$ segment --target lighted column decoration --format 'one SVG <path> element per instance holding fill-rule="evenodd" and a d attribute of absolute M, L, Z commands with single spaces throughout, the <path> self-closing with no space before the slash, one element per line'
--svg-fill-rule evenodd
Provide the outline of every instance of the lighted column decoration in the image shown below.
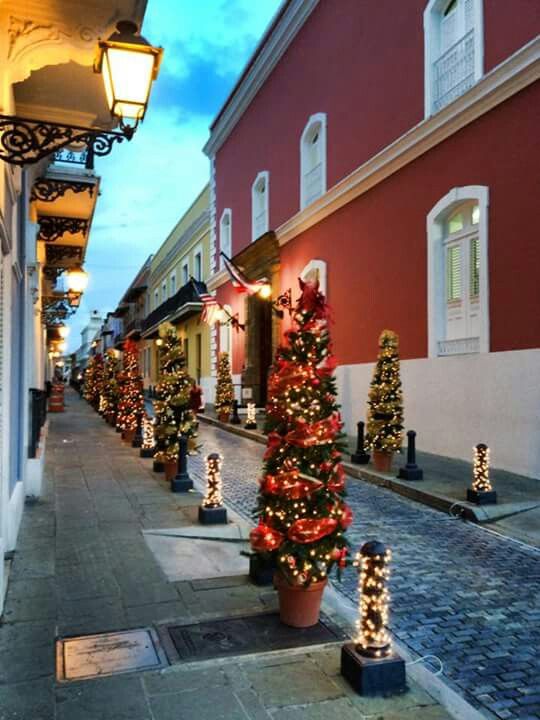
<path fill-rule="evenodd" d="M 398 478 L 412 481 L 421 480 L 423 479 L 423 470 L 416 464 L 416 433 L 413 429 L 412 430 L 407 431 L 407 461 L 405 466 L 400 468 L 398 472 Z"/>
<path fill-rule="evenodd" d="M 153 420 L 145 413 L 142 424 L 142 435 L 143 437 L 140 452 L 140 458 L 153 458 L 155 449 L 154 424 Z"/>
<path fill-rule="evenodd" d="M 467 500 L 479 505 L 492 504 L 496 504 L 497 500 L 497 493 L 493 489 L 489 478 L 490 450 L 486 444 L 480 443 L 474 448 L 472 488 L 467 488 Z"/>
<path fill-rule="evenodd" d="M 380 541 L 369 541 L 363 545 L 356 557 L 355 562 L 359 570 L 358 590 L 359 594 L 359 617 L 357 621 L 357 635 L 354 642 L 347 643 L 342 647 L 341 662 L 341 673 L 360 695 L 385 695 L 401 692 L 405 689 L 405 662 L 393 652 L 387 626 L 388 622 L 389 602 L 388 582 L 391 551 Z"/>
<path fill-rule="evenodd" d="M 222 491 L 222 481 L 221 474 L 222 458 L 219 453 L 210 453 L 206 459 L 206 493 L 198 512 L 199 522 L 204 525 L 215 524 L 222 524 L 227 523 L 227 511 L 223 504 Z"/>
<path fill-rule="evenodd" d="M 256 404 L 250 401 L 247 405 L 247 417 L 245 425 L 245 429 L 257 429 L 256 414 Z"/>

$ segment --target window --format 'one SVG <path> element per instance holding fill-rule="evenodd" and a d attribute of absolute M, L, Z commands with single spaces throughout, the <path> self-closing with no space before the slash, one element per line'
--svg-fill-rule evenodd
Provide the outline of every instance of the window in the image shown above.
<path fill-rule="evenodd" d="M 267 170 L 258 174 L 252 186 L 252 242 L 269 230 L 269 174 Z"/>
<path fill-rule="evenodd" d="M 200 251 L 195 254 L 194 259 L 194 276 L 197 281 L 202 281 L 202 255 Z"/>
<path fill-rule="evenodd" d="M 220 232 L 219 236 L 220 250 L 222 252 L 230 258 L 232 254 L 232 213 L 230 209 L 225 209 L 222 214 L 220 222 Z M 220 267 L 223 268 L 223 259 L 221 256 Z"/>
<path fill-rule="evenodd" d="M 163 303 L 167 298 L 167 280 L 165 279 L 162 283 L 161 291 L 161 295 L 162 301 Z"/>
<path fill-rule="evenodd" d="M 189 279 L 189 267 L 187 263 L 184 263 L 182 267 L 182 285 L 186 285 Z"/>
<path fill-rule="evenodd" d="M 170 291 L 171 297 L 176 294 L 176 289 L 177 291 L 176 284 L 176 272 L 172 272 L 170 276 Z"/>
<path fill-rule="evenodd" d="M 425 111 L 426 117 L 438 111 L 467 91 L 483 75 L 483 0 L 430 0 L 424 12 L 425 56 Z"/>
<path fill-rule="evenodd" d="M 300 206 L 302 210 L 326 192 L 326 114 L 319 113 L 311 116 L 302 134 L 300 151 L 301 169 Z"/>
<path fill-rule="evenodd" d="M 154 309 L 158 307 L 160 303 L 159 300 L 159 291 L 157 288 L 154 292 Z"/>
<path fill-rule="evenodd" d="M 480 185 L 454 189 L 438 203 L 429 214 L 427 223 L 428 239 L 429 274 L 428 280 L 429 290 L 428 316 L 429 334 L 429 351 L 431 357 L 489 351 L 489 320 L 487 262 L 487 234 L 488 190 Z"/>

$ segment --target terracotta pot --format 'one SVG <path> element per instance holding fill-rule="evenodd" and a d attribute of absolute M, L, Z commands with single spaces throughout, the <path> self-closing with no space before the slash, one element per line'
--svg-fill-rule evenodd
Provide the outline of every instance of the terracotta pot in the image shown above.
<path fill-rule="evenodd" d="M 220 422 L 227 423 L 229 422 L 230 412 L 222 411 L 221 410 L 218 414 L 218 419 Z"/>
<path fill-rule="evenodd" d="M 177 461 L 167 461 L 164 463 L 165 479 L 168 481 L 172 481 L 175 476 L 176 476 L 177 472 L 177 465 L 178 467 Z"/>
<path fill-rule="evenodd" d="M 135 436 L 136 430 L 134 429 L 132 430 L 124 430 L 122 433 L 122 439 L 128 443 L 131 444 L 132 441 Z"/>
<path fill-rule="evenodd" d="M 387 473 L 391 472 L 391 469 L 393 457 L 393 453 L 391 452 L 377 450 L 373 449 L 373 462 L 374 468 L 378 471 Z"/>
<path fill-rule="evenodd" d="M 281 622 L 289 626 L 299 628 L 310 627 L 318 623 L 322 596 L 327 583 L 327 579 L 313 583 L 307 587 L 290 585 L 280 571 L 274 574 L 274 585 L 278 591 Z"/>

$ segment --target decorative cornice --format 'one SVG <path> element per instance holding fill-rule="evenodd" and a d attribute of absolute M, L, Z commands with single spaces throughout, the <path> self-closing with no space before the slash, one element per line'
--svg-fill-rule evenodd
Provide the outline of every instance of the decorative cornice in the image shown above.
<path fill-rule="evenodd" d="M 253 58 L 248 63 L 247 70 L 220 111 L 211 128 L 211 135 L 203 149 L 204 153 L 209 157 L 213 156 L 224 142 L 277 64 L 297 34 L 318 4 L 319 0 L 291 0 L 269 35 L 255 51 Z"/>
<path fill-rule="evenodd" d="M 38 218 L 39 230 L 37 239 L 46 242 L 54 242 L 60 238 L 66 233 L 75 234 L 81 233 L 86 234 L 89 227 L 89 221 L 86 219 L 69 217 L 55 216 L 41 216 Z"/>
<path fill-rule="evenodd" d="M 535 38 L 486 75 L 467 92 L 436 114 L 424 120 L 389 145 L 335 185 L 320 198 L 277 228 L 276 233 L 280 245 L 284 245 L 295 237 L 369 190 L 411 162 L 540 78 L 540 38 Z"/>

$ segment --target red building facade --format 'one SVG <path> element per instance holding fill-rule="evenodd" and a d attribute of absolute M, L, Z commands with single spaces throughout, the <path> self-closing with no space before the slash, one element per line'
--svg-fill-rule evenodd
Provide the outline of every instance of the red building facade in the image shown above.
<path fill-rule="evenodd" d="M 311 270 L 318 274 L 334 313 L 333 333 L 343 414 L 349 433 L 363 415 L 380 330 L 390 327 L 400 335 L 406 424 L 419 432 L 419 446 L 424 450 L 469 460 L 473 443 L 488 442 L 495 465 L 530 475 L 540 474 L 540 456 L 537 450 L 540 352 L 540 245 L 537 241 L 540 91 L 538 82 L 540 13 L 534 0 L 516 0 L 511 9 L 504 0 L 445 0 L 363 3 L 352 0 L 291 1 L 284 4 L 212 126 L 206 149 L 212 164 L 212 212 L 215 255 L 213 286 L 220 301 L 247 323 L 247 334 L 216 331 L 215 346 L 231 349 L 233 370 L 242 386 L 263 384 L 271 346 L 277 343 L 282 329 L 251 300 L 236 294 L 220 264 L 220 249 L 252 273 L 271 277 L 274 295 L 297 286 L 297 277 Z"/>

